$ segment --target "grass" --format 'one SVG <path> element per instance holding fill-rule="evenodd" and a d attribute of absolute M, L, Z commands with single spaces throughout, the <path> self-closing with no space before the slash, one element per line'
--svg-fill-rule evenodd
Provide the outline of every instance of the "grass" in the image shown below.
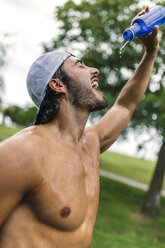
<path fill-rule="evenodd" d="M 108 151 L 106 151 L 101 155 L 100 160 L 100 168 L 122 176 L 124 176 L 135 180 L 141 182 L 148 184 L 150 183 L 156 164 L 156 162 L 137 158 L 124 155 Z M 165 188 L 165 184 L 164 182 L 163 188 Z"/>
<path fill-rule="evenodd" d="M 14 134 L 22 129 L 22 127 L 9 127 L 2 124 L 0 126 L 0 141 L 4 141 L 3 140 L 8 138 Z"/>
<path fill-rule="evenodd" d="M 143 191 L 136 189 L 115 181 L 102 177 L 100 179 L 100 198 L 99 209 L 94 230 L 94 236 L 92 244 L 90 248 L 149 248 L 165 248 L 165 237 L 164 233 L 165 219 L 165 212 L 163 211 L 163 207 L 165 204 L 165 199 L 162 199 L 162 207 L 159 218 L 156 220 L 146 220 L 139 214 L 145 194 Z"/>

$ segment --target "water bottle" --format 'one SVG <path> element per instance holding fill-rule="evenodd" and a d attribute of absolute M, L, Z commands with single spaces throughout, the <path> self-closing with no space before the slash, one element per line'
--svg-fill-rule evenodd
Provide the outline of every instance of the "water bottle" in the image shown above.
<path fill-rule="evenodd" d="M 133 40 L 136 36 L 140 37 L 144 37 L 148 34 L 151 33 L 155 25 L 160 26 L 164 24 L 165 24 L 165 7 L 160 5 L 159 5 L 157 6 L 156 6 L 149 11 L 133 20 L 132 25 L 130 28 L 126 29 L 124 33 L 123 32 L 124 39 L 128 41 Z"/>

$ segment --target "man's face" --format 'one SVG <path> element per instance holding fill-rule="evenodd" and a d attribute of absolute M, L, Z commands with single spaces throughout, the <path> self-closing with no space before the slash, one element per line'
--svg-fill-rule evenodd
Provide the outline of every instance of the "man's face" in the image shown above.
<path fill-rule="evenodd" d="M 68 75 L 70 79 L 68 86 L 68 90 L 71 103 L 77 107 L 79 107 L 85 109 L 90 112 L 103 109 L 104 108 L 108 106 L 108 101 L 104 98 L 104 94 L 102 92 L 95 90 L 98 85 L 99 80 L 98 79 L 99 71 L 98 69 L 86 66 L 82 61 L 72 56 L 68 58 L 67 58 L 62 67 L 62 71 L 63 69 Z"/>

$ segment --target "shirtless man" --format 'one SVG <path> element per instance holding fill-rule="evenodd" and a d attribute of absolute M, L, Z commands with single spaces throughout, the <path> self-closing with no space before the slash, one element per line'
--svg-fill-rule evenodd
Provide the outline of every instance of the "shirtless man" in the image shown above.
<path fill-rule="evenodd" d="M 157 36 L 159 27 L 155 27 L 150 37 L 142 40 L 146 48 L 144 56 L 132 77 L 123 88 L 114 105 L 97 124 L 87 128 L 85 126 L 90 112 L 106 107 L 107 103 L 102 94 L 94 89 L 98 81 L 99 70 L 87 66 L 75 57 L 65 52 L 54 52 L 43 55 L 32 66 L 29 72 L 27 81 L 29 93 L 36 105 L 40 106 L 36 121 L 36 125 L 21 131 L 7 140 L 1 143 L 0 148 L 0 248 L 86 248 L 90 246 L 98 208 L 99 194 L 99 154 L 107 149 L 118 137 L 129 121 L 137 105 L 142 98 L 147 87 L 154 62 L 159 46 Z"/>

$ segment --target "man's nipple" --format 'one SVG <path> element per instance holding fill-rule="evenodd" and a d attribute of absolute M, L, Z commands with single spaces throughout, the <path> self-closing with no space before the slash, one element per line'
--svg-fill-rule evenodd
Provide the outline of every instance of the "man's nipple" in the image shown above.
<path fill-rule="evenodd" d="M 61 211 L 60 213 L 62 217 L 68 217 L 70 215 L 71 211 L 72 210 L 68 207 L 64 207 Z"/>

